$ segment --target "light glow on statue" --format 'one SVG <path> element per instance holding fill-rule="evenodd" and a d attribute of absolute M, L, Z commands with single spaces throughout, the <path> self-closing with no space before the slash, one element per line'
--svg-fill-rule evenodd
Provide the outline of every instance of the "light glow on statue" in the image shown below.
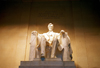
<path fill-rule="evenodd" d="M 53 32 L 53 29 L 54 27 L 52 23 L 49 23 L 48 28 L 49 31 L 47 33 L 43 33 L 44 36 L 49 44 L 49 46 L 52 46 L 53 39 L 57 37 L 56 36 L 58 36 L 59 36 L 59 33 L 57 33 Z M 55 37 L 55 33 L 56 35 Z"/>
<path fill-rule="evenodd" d="M 49 23 L 48 26 L 48 30 L 50 30 L 46 33 L 40 34 L 36 31 L 32 31 L 30 45 L 31 45 L 30 54 L 29 60 L 31 60 L 31 61 L 35 59 L 33 58 L 38 58 L 42 57 L 47 58 L 57 58 L 56 53 L 56 52 L 57 47 L 59 51 L 62 51 L 63 49 L 63 61 L 71 61 L 72 57 L 72 51 L 70 43 L 70 39 L 67 33 L 68 32 L 66 32 L 63 30 L 60 31 L 60 33 L 53 32 L 53 29 L 54 27 L 52 23 Z"/>

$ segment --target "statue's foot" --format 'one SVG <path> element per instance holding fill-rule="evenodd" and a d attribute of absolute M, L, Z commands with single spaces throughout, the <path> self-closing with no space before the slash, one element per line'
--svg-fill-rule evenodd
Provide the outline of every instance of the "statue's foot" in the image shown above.
<path fill-rule="evenodd" d="M 45 59 L 45 55 L 43 54 L 41 54 L 41 60 L 44 61 Z"/>
<path fill-rule="evenodd" d="M 58 58 L 55 56 L 51 56 L 51 58 Z"/>

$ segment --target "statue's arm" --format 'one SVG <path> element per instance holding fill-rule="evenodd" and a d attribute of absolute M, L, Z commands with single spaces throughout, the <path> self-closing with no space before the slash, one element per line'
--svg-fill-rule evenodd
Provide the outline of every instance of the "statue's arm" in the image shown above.
<path fill-rule="evenodd" d="M 47 42 L 50 40 L 48 36 L 47 37 L 47 33 L 44 33 L 41 35 L 45 37 Z"/>
<path fill-rule="evenodd" d="M 63 30 L 60 31 L 59 41 L 60 47 L 61 45 L 63 49 L 65 45 L 66 46 L 70 45 L 70 51 L 72 52 L 70 41 L 70 36 L 69 38 L 68 33 Z"/>
<path fill-rule="evenodd" d="M 59 36 L 59 42 L 61 46 L 62 44 L 62 42 L 64 37 L 65 31 L 63 30 L 61 30 Z"/>
<path fill-rule="evenodd" d="M 31 36 L 30 44 L 36 44 L 36 48 L 37 47 L 40 45 L 41 39 L 41 38 L 43 35 L 38 33 L 37 31 L 32 31 Z"/>
<path fill-rule="evenodd" d="M 63 42 L 62 43 L 63 39 L 62 40 L 63 36 L 63 34 L 66 32 L 63 30 L 61 30 L 59 34 L 58 33 L 57 37 L 59 44 L 58 48 L 60 52 L 61 51 L 64 49 Z"/>

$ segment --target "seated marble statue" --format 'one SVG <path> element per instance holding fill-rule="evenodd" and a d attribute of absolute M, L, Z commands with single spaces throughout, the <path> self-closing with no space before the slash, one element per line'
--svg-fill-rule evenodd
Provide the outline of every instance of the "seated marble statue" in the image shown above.
<path fill-rule="evenodd" d="M 60 31 L 60 33 L 57 33 L 53 32 L 53 29 L 54 27 L 52 23 L 49 23 L 48 26 L 49 31 L 46 33 L 40 34 L 36 31 L 32 31 L 31 35 L 30 48 L 30 53 L 29 60 L 32 61 L 35 59 L 33 58 L 39 58 L 43 57 L 48 58 L 57 58 L 56 54 L 57 50 L 58 48 L 58 50 L 63 52 L 62 58 L 63 56 L 63 61 L 71 61 L 72 57 L 72 51 L 70 43 L 70 39 L 67 33 L 68 32 L 66 32 L 63 30 Z"/>

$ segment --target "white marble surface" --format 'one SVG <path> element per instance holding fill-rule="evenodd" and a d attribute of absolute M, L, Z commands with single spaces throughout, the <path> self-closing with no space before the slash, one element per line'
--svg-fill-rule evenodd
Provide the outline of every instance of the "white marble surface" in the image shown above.
<path fill-rule="evenodd" d="M 30 53 L 30 59 L 28 60 L 32 61 L 30 60 L 34 60 L 34 58 L 40 58 L 42 56 L 46 57 L 47 59 L 46 54 L 49 55 L 50 54 L 49 58 L 57 58 L 55 54 L 56 52 L 57 47 L 59 51 L 62 51 L 63 49 L 63 61 L 71 61 L 71 59 L 70 55 L 72 55 L 72 50 L 70 45 L 69 47 L 70 43 L 70 39 L 68 35 L 68 33 L 63 30 L 60 31 L 60 33 L 57 33 L 53 32 L 53 29 L 54 27 L 52 23 L 49 23 L 48 26 L 48 30 L 50 30 L 46 33 L 40 34 L 36 31 L 33 31 L 31 37 L 31 41 L 30 44 L 31 46 L 30 50 L 31 48 Z M 50 49 L 48 53 L 46 50 L 46 47 L 50 47 L 47 49 Z M 39 47 L 40 49 L 41 50 L 38 49 Z"/>

